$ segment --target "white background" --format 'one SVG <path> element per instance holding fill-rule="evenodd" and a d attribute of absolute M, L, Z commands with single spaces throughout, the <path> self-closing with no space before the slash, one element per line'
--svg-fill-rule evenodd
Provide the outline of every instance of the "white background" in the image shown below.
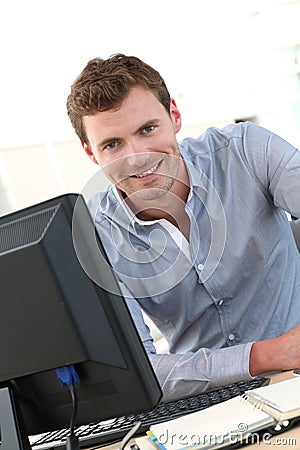
<path fill-rule="evenodd" d="M 159 70 L 164 78 L 183 115 L 183 130 L 179 138 L 186 134 L 197 135 L 210 125 L 221 125 L 239 119 L 250 118 L 280 134 L 299 147 L 299 94 L 298 53 L 300 42 L 300 2 L 289 0 L 152 0 L 147 2 L 140 0 L 18 0 L 0 0 L 0 43 L 1 59 L 0 82 L 0 214 L 67 191 L 80 191 L 96 169 L 83 153 L 67 118 L 65 104 L 70 85 L 89 60 L 97 56 L 106 57 L 117 52 L 136 55 Z"/>

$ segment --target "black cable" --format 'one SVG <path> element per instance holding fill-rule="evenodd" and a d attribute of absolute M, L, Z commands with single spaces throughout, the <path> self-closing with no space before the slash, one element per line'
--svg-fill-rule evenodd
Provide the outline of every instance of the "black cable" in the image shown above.
<path fill-rule="evenodd" d="M 72 413 L 70 421 L 70 433 L 74 433 L 76 417 L 77 413 L 77 395 L 75 386 L 73 381 L 73 383 L 69 385 L 69 389 L 71 394 L 72 402 Z"/>
<path fill-rule="evenodd" d="M 75 387 L 74 382 L 70 384 L 68 384 L 71 395 L 72 401 L 72 414 L 70 420 L 70 434 L 67 438 L 66 445 L 66 450 L 78 450 L 80 449 L 79 444 L 79 440 L 77 436 L 75 434 L 75 426 L 77 411 L 77 398 L 76 389 Z"/>

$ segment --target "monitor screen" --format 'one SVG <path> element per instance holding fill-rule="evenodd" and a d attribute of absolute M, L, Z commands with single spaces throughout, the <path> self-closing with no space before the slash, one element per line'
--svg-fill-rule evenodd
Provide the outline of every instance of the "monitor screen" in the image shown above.
<path fill-rule="evenodd" d="M 0 330 L 0 383 L 8 383 L 12 388 L 25 425 L 26 432 L 31 435 L 69 426 L 72 404 L 69 390 L 62 387 L 56 375 L 55 369 L 70 365 L 75 367 L 80 380 L 76 388 L 78 402 L 76 424 L 79 425 L 149 409 L 155 406 L 161 398 L 161 390 L 132 320 L 126 302 L 122 296 L 118 284 L 98 236 L 83 197 L 76 194 L 66 194 L 10 214 L 0 218 L 0 275 L 1 297 Z"/>

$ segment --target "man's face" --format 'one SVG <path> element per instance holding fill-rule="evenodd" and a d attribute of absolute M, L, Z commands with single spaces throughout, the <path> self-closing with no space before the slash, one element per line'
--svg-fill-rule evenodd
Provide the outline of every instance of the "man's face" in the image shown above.
<path fill-rule="evenodd" d="M 141 87 L 134 87 L 118 109 L 98 112 L 94 115 L 83 117 L 85 129 L 90 145 L 84 147 L 87 154 L 95 163 L 100 165 L 109 179 L 123 192 L 128 196 L 135 197 L 141 200 L 155 200 L 171 190 L 177 176 L 181 160 L 176 139 L 176 134 L 181 128 L 181 116 L 173 100 L 170 104 L 170 116 L 152 92 Z"/>

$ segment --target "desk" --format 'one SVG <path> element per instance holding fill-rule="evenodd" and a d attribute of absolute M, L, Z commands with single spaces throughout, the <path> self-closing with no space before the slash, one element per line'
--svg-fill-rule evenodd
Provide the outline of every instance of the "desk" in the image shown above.
<path fill-rule="evenodd" d="M 239 448 L 244 448 L 250 450 L 268 450 L 300 450 L 300 425 L 292 428 L 292 429 L 272 437 L 265 442 L 261 442 L 253 444 L 246 445 Z M 147 437 L 140 437 L 130 441 L 126 448 L 130 449 L 130 445 L 137 443 L 137 444 L 141 450 L 157 450 L 157 448 L 149 441 Z M 271 375 L 271 383 L 275 383 L 289 378 L 295 376 L 289 371 L 285 372 L 282 372 Z M 113 444 L 102 448 L 105 450 L 118 450 L 118 444 Z M 223 448 L 226 450 L 226 447 Z"/>

